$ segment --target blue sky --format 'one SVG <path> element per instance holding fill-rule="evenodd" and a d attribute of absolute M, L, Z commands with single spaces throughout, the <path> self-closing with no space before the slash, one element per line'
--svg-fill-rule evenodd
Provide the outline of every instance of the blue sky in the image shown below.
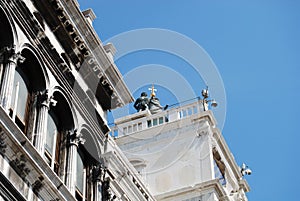
<path fill-rule="evenodd" d="M 251 188 L 248 198 L 252 201 L 267 201 L 297 200 L 299 175 L 298 171 L 299 161 L 297 145 L 299 144 L 299 108 L 300 97 L 299 93 L 300 49 L 300 2 L 295 0 L 281 1 L 262 1 L 254 0 L 250 1 L 238 0 L 219 1 L 215 0 L 207 1 L 201 0 L 181 1 L 159 0 L 145 1 L 114 1 L 80 0 L 81 9 L 92 7 L 97 16 L 94 26 L 102 41 L 105 41 L 121 33 L 132 30 L 147 28 L 157 28 L 175 31 L 188 37 L 200 45 L 209 55 L 215 64 L 223 80 L 227 98 L 226 105 L 227 111 L 223 134 L 239 165 L 245 161 L 251 168 L 254 173 L 246 178 Z M 188 71 L 184 70 L 188 65 L 185 61 L 173 55 L 163 52 L 148 50 L 130 54 L 116 62 L 123 75 L 140 65 L 159 64 L 173 68 L 188 81 L 197 95 L 205 85 L 204 81 L 197 77 L 190 67 Z M 171 91 L 161 86 L 158 92 L 162 104 L 171 104 L 177 101 Z M 137 90 L 132 92 L 136 98 L 140 92 L 150 86 L 136 86 Z"/>

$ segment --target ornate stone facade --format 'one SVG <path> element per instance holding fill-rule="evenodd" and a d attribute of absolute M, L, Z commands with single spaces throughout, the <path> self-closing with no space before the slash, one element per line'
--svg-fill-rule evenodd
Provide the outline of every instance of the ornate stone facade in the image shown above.
<path fill-rule="evenodd" d="M 193 112 L 196 107 L 197 112 L 187 116 L 181 115 L 183 110 L 189 111 L 190 106 L 151 113 L 147 110 L 116 120 L 117 127 L 112 129 L 119 132 L 119 136 L 110 137 L 107 122 L 107 111 L 131 103 L 133 99 L 113 61 L 114 48 L 112 44 L 103 45 L 92 27 L 92 20 L 96 17 L 92 10 L 81 11 L 76 0 L 1 0 L 0 5 L 0 176 L 0 200 L 37 201 L 42 200 L 49 201 L 84 201 L 133 201 L 176 200 L 181 201 L 204 200 L 247 200 L 245 194 L 249 189 L 248 184 L 243 178 L 220 132 L 216 127 L 212 113 L 204 109 L 200 101 L 191 106 Z M 162 148 L 167 148 L 165 153 L 159 152 Z M 220 183 L 221 179 L 226 180 L 226 184 Z M 138 134 L 139 138 L 129 138 Z M 135 157 L 145 153 L 144 157 Z M 168 147 L 170 141 L 175 142 Z"/>
<path fill-rule="evenodd" d="M 81 12 L 76 0 L 47 0 L 43 1 L 35 0 L 5 0 L 0 2 L 0 75 L 0 196 L 0 200 L 49 200 L 53 201 L 64 200 L 70 201 L 75 200 L 103 201 L 110 200 L 155 200 L 143 183 L 137 173 L 123 154 L 110 139 L 106 116 L 107 111 L 129 103 L 134 100 L 121 79 L 120 74 L 112 58 L 114 48 L 111 44 L 103 45 L 93 29 L 92 22 L 95 16 L 91 9 Z M 117 176 L 122 172 L 127 172 L 123 177 Z"/>

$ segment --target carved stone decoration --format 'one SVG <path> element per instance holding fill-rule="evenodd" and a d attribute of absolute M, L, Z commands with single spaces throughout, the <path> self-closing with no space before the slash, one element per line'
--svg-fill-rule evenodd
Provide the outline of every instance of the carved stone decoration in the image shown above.
<path fill-rule="evenodd" d="M 41 26 L 44 31 L 45 29 L 45 24 L 42 16 L 40 12 L 36 11 L 34 11 L 33 14 Z"/>
<path fill-rule="evenodd" d="M 10 164 L 11 166 L 22 179 L 26 179 L 24 178 L 29 174 L 30 170 L 26 166 L 27 161 L 24 154 L 23 154 L 18 158 L 13 159 L 15 160 L 10 161 Z"/>
<path fill-rule="evenodd" d="M 68 137 L 68 142 L 69 146 L 74 145 L 79 146 L 81 144 L 82 146 L 85 142 L 85 139 L 84 139 L 82 134 L 81 133 L 77 133 L 77 132 L 76 128 L 73 133 L 71 132 L 69 132 Z"/>
<path fill-rule="evenodd" d="M 110 180 L 109 178 L 105 178 L 105 179 L 102 184 L 102 201 L 112 201 L 116 199 L 117 198 L 115 194 L 114 196 L 110 188 Z"/>
<path fill-rule="evenodd" d="M 102 164 L 97 164 L 99 165 L 94 166 L 92 170 L 92 181 L 95 182 L 99 181 L 102 182 L 104 181 L 104 179 L 107 169 L 106 171 L 106 167 L 105 169 Z"/>
<path fill-rule="evenodd" d="M 39 92 L 37 101 L 40 106 L 47 106 L 45 107 L 49 108 L 51 102 L 52 106 L 56 106 L 57 102 L 56 99 L 55 101 L 53 96 L 50 96 L 49 91 L 47 88 L 46 90 Z"/>
<path fill-rule="evenodd" d="M 208 131 L 206 130 L 198 130 L 197 133 L 197 137 L 202 137 L 200 136 L 208 135 Z"/>
<path fill-rule="evenodd" d="M 1 127 L 0 128 L 0 153 L 3 157 L 6 151 L 6 148 L 7 146 L 5 142 L 5 135 Z"/>
<path fill-rule="evenodd" d="M 9 113 L 9 109 L 11 105 L 11 100 L 14 80 L 15 70 L 17 66 L 17 63 L 21 63 L 24 62 L 25 58 L 21 56 L 21 53 L 17 53 L 15 52 L 15 48 L 14 46 L 12 47 L 4 47 L 4 48 L 0 50 L 0 62 L 2 65 L 3 71 L 4 69 L 3 75 L 1 75 L 2 82 L 0 94 L 0 102 L 1 106 L 5 109 L 7 113 Z"/>
<path fill-rule="evenodd" d="M 39 153 L 42 155 L 44 154 L 45 140 L 46 140 L 45 133 L 47 132 L 48 112 L 48 111 L 50 107 L 50 103 L 54 106 L 56 105 L 57 101 L 56 102 L 50 94 L 49 95 L 49 91 L 47 88 L 46 90 L 39 92 L 37 96 L 37 105 L 39 106 L 37 118 L 37 122 L 35 132 L 33 137 L 34 141 L 34 145 Z"/>
<path fill-rule="evenodd" d="M 39 176 L 37 180 L 32 184 L 32 189 L 34 193 L 38 193 L 40 191 L 44 184 L 42 183 L 44 179 L 44 177 L 43 176 Z"/>
<path fill-rule="evenodd" d="M 74 195 L 75 195 L 75 175 L 78 173 L 76 172 L 77 156 L 76 158 L 78 146 L 84 143 L 86 141 L 82 138 L 82 134 L 80 133 L 78 134 L 76 128 L 73 132 L 71 131 L 68 132 L 68 148 L 67 161 L 66 180 L 66 185 L 71 193 Z"/>
<path fill-rule="evenodd" d="M 15 51 L 15 47 L 13 46 L 11 47 L 5 47 L 0 50 L 0 63 L 6 64 L 10 62 L 12 62 L 16 64 L 18 62 L 23 63 L 25 60 L 25 58 L 21 56 L 21 54 L 20 53 L 16 53 Z"/>
<path fill-rule="evenodd" d="M 103 200 L 102 196 L 103 192 L 102 187 L 105 177 L 107 170 L 103 165 L 101 162 L 91 167 L 91 178 L 90 178 L 93 184 L 93 188 L 92 191 L 94 199 L 94 201 L 101 201 Z"/>

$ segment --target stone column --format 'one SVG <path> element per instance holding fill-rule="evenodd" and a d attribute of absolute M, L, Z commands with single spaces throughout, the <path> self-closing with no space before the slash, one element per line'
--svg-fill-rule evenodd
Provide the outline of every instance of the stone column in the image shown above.
<path fill-rule="evenodd" d="M 20 53 L 16 53 L 14 47 L 6 47 L 0 51 L 0 62 L 1 62 L 4 69 L 0 94 L 0 105 L 8 112 L 11 105 L 11 100 L 14 80 L 15 70 L 18 62 L 22 63 L 25 59 L 26 58 L 22 57 Z"/>
<path fill-rule="evenodd" d="M 38 100 L 39 92 L 33 92 L 30 96 L 29 119 L 28 117 L 27 126 L 27 134 L 26 132 L 27 137 L 33 145 L 34 143 L 34 137 L 36 125 L 38 109 Z"/>
<path fill-rule="evenodd" d="M 82 138 L 82 134 L 77 134 L 77 130 L 74 130 L 74 132 L 69 132 L 68 137 L 67 163 L 66 180 L 66 185 L 71 193 L 75 196 L 76 173 L 77 159 L 77 151 L 79 144 L 82 144 L 86 141 Z"/>
<path fill-rule="evenodd" d="M 39 108 L 38 111 L 37 121 L 36 130 L 33 137 L 34 137 L 34 145 L 38 152 L 43 156 L 46 137 L 47 127 L 48 116 L 48 112 L 50 107 L 50 103 L 54 103 L 53 98 L 53 97 L 49 95 L 49 91 L 47 89 L 44 91 L 39 93 L 38 96 L 38 104 L 37 104 Z M 55 104 L 51 104 L 54 106 L 55 106 Z"/>
<path fill-rule="evenodd" d="M 4 67 L 3 60 L 1 60 L 2 55 L 1 57 L 0 55 L 0 61 L 1 59 L 0 64 L 0 84 L 2 80 L 2 76 Z M 0 52 L 0 54 L 1 54 L 1 53 Z"/>
<path fill-rule="evenodd" d="M 67 148 L 68 144 L 67 140 L 68 136 L 67 135 L 67 131 L 60 131 L 62 132 L 61 137 L 60 155 L 59 160 L 60 168 L 59 172 L 59 176 L 62 181 L 65 181 L 66 170 L 67 164 Z"/>
<path fill-rule="evenodd" d="M 92 192 L 93 197 L 93 201 L 102 201 L 102 184 L 105 174 L 106 171 L 101 164 L 98 165 L 93 167 L 92 171 L 92 175 L 93 189 L 92 188 L 93 194 Z"/>

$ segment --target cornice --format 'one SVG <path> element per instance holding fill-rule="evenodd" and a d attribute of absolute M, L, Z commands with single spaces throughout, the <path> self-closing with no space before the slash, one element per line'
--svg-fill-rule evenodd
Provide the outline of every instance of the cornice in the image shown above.
<path fill-rule="evenodd" d="M 175 198 L 181 196 L 179 195 L 192 194 L 192 192 L 202 193 L 204 194 L 209 191 L 215 191 L 219 199 L 223 201 L 229 201 L 229 200 L 226 195 L 226 193 L 220 183 L 218 179 L 213 179 L 215 180 L 212 180 L 204 182 L 197 184 L 192 187 L 191 186 L 183 188 L 155 196 L 157 200 L 172 200 L 172 198 Z"/>
<path fill-rule="evenodd" d="M 35 5 L 40 12 L 43 13 L 44 19 L 51 28 L 58 39 L 66 51 L 72 62 L 76 67 L 78 72 L 81 74 L 85 81 L 92 90 L 97 93 L 97 88 L 100 87 L 104 90 L 98 92 L 101 93 L 101 98 L 96 94 L 97 99 L 105 109 L 111 109 L 122 106 L 134 100 L 122 79 L 122 76 L 118 69 L 109 57 L 102 44 L 98 36 L 90 23 L 88 23 L 86 19 L 74 1 L 66 1 L 48 0 L 47 3 L 36 0 L 33 0 Z M 107 101 L 104 101 L 104 94 L 106 97 Z"/>
<path fill-rule="evenodd" d="M 125 186 L 132 191 L 134 196 L 138 196 L 140 201 L 142 199 L 151 201 L 155 201 L 155 199 L 148 190 L 141 178 L 135 169 L 128 160 L 122 153 L 117 146 L 115 148 L 114 146 L 114 151 L 110 151 L 103 154 L 102 156 L 104 164 L 104 165 L 110 173 L 108 174 L 112 176 L 113 182 L 113 183 L 118 186 L 123 185 Z"/>

